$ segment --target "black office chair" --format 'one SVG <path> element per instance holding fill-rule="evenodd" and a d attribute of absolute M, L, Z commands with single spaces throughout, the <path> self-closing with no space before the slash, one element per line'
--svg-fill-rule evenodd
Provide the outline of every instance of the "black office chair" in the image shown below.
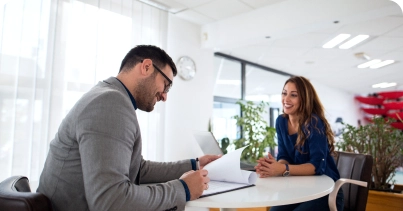
<path fill-rule="evenodd" d="M 0 210 L 11 211 L 52 211 L 52 206 L 50 200 L 46 196 L 41 193 L 35 193 L 31 191 L 29 184 L 28 178 L 23 176 L 13 176 L 5 180 L 0 183 Z"/>
<path fill-rule="evenodd" d="M 371 183 L 371 176 L 373 160 L 372 156 L 370 155 L 359 154 L 343 152 L 337 152 L 336 160 L 336 164 L 340 174 L 340 179 L 336 181 L 335 186 L 333 190 L 329 195 L 329 207 L 331 211 L 337 211 L 336 204 L 336 200 L 337 194 L 341 186 L 344 194 L 344 211 L 365 211 L 367 202 L 369 187 Z"/>

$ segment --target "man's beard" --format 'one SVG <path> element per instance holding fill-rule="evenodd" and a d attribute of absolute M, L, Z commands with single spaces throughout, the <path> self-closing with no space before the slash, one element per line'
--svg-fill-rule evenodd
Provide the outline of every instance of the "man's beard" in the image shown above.
<path fill-rule="evenodd" d="M 138 108 L 143 111 L 150 112 L 154 109 L 154 105 L 155 93 L 153 93 L 153 91 L 155 87 L 155 77 L 151 76 L 139 82 L 136 90 L 134 90 L 136 94 L 136 103 Z"/>

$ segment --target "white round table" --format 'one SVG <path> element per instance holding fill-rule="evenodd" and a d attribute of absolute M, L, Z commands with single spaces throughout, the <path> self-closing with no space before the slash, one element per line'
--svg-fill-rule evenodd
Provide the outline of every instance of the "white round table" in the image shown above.
<path fill-rule="evenodd" d="M 279 177 L 258 178 L 255 186 L 233 191 L 210 196 L 187 202 L 186 206 L 191 207 L 221 208 L 221 210 L 235 210 L 235 208 L 241 208 L 264 207 L 297 203 L 316 199 L 324 196 L 328 194 L 333 190 L 334 182 L 330 177 L 323 175 L 321 176 L 301 176 Z"/>

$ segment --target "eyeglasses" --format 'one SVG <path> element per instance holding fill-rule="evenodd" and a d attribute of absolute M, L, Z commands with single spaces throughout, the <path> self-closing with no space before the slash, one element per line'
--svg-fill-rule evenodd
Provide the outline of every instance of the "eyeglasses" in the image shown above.
<path fill-rule="evenodd" d="M 168 76 L 163 73 L 161 69 L 160 69 L 155 65 L 153 63 L 154 68 L 158 70 L 168 81 L 169 82 L 168 85 L 165 85 L 164 83 L 165 88 L 164 86 L 164 93 L 168 93 L 172 86 L 172 80 L 168 78 Z"/>
<path fill-rule="evenodd" d="M 163 73 L 161 69 L 160 69 L 155 65 L 153 63 L 154 68 L 158 70 L 163 76 L 163 78 L 164 76 L 166 80 L 167 79 L 169 83 L 168 82 L 168 86 L 167 84 L 166 86 L 164 82 L 164 93 L 168 93 L 172 86 L 172 84 L 173 84 L 171 79 L 169 79 L 167 75 Z M 143 61 L 144 60 L 141 60 L 141 64 Z"/>

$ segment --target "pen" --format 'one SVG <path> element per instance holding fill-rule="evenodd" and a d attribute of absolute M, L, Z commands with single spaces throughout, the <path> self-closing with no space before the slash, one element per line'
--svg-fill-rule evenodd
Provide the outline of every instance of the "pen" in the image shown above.
<path fill-rule="evenodd" d="M 200 167 L 199 158 L 196 158 L 196 170 L 200 170 Z"/>

